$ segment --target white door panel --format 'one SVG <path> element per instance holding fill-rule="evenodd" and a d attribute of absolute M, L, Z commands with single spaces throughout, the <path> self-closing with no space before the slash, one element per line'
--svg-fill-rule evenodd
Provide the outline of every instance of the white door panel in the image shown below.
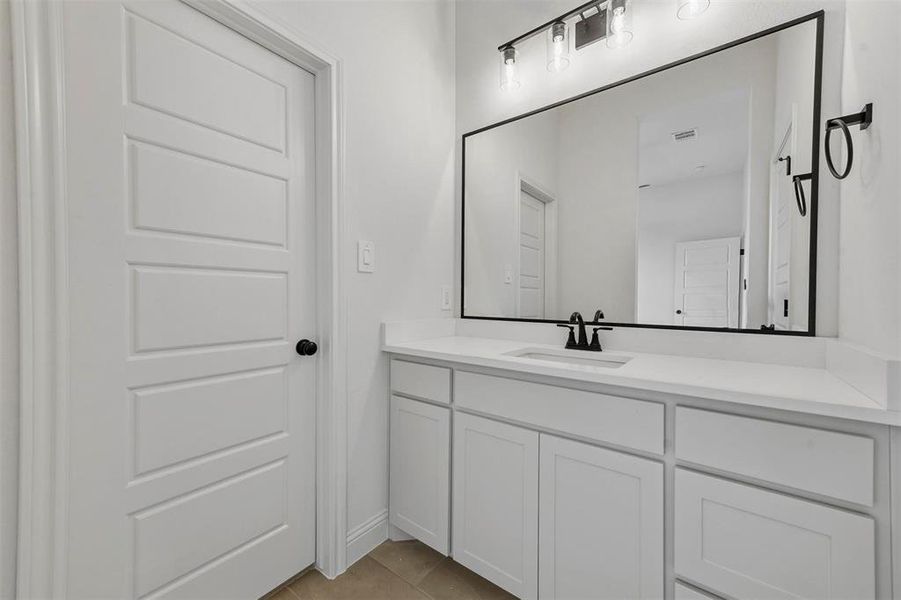
<path fill-rule="evenodd" d="M 675 251 L 674 324 L 701 327 L 739 327 L 740 267 L 740 241 L 738 237 L 677 243 Z"/>
<path fill-rule="evenodd" d="M 545 318 L 545 270 L 546 236 L 545 226 L 546 220 L 546 210 L 545 203 L 535 198 L 523 189 L 520 194 L 519 254 L 517 316 L 524 318 Z"/>
<path fill-rule="evenodd" d="M 70 598 L 244 598 L 260 596 L 313 562 L 315 542 L 315 359 L 295 356 L 293 343 L 316 332 L 313 179 L 313 76 L 185 5 L 174 1 L 123 3 L 110 1 L 63 4 L 70 299 L 67 577 L 65 588 Z"/>

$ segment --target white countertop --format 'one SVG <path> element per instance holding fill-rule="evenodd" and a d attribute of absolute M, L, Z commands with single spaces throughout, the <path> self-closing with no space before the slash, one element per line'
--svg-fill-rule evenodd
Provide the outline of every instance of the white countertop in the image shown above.
<path fill-rule="evenodd" d="M 617 368 L 551 362 L 506 355 L 524 349 L 546 349 L 557 353 L 561 347 L 516 341 L 456 336 L 450 336 L 416 341 L 385 343 L 383 350 L 396 355 L 432 359 L 457 363 L 622 387 L 688 396 L 718 401 L 897 426 L 901 426 L 901 412 L 889 411 L 825 369 L 767 364 L 741 361 L 629 352 L 616 350 L 605 351 L 607 356 L 630 357 L 629 362 Z M 571 351 L 580 354 L 584 351 Z"/>

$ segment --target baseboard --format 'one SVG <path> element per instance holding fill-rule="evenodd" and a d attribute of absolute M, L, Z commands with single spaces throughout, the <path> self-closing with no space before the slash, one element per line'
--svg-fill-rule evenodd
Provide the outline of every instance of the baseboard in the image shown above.
<path fill-rule="evenodd" d="M 380 544 L 388 539 L 388 511 L 384 510 L 348 533 L 347 540 L 346 563 L 348 568 L 356 562 L 365 556 Z"/>

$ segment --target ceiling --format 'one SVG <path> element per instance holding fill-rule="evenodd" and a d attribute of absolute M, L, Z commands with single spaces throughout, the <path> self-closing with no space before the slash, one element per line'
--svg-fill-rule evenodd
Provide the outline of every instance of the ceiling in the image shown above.
<path fill-rule="evenodd" d="M 750 103 L 749 89 L 738 89 L 701 98 L 690 104 L 675 106 L 639 117 L 639 184 L 657 186 L 695 178 L 702 178 L 742 171 L 745 167 L 749 143 Z M 674 141 L 673 133 L 693 128 L 697 130 L 696 138 L 680 142 Z"/>

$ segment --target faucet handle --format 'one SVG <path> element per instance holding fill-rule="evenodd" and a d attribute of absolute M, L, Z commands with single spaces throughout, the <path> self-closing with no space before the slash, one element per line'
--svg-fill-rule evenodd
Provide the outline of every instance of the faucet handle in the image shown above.
<path fill-rule="evenodd" d="M 599 322 L 605 319 L 605 317 L 604 312 L 600 309 L 599 309 L 595 312 L 593 321 L 595 322 Z"/>
<path fill-rule="evenodd" d="M 574 326 L 569 324 L 561 323 L 557 323 L 557 327 L 564 327 L 569 329 L 567 341 L 565 347 L 568 348 L 575 348 L 577 345 L 575 337 Z"/>
<path fill-rule="evenodd" d="M 602 326 L 597 327 L 593 327 L 592 330 L 593 332 L 591 341 L 589 346 L 589 350 L 594 351 L 602 352 L 602 348 L 599 340 L 598 331 L 601 330 L 613 330 L 613 327 Z"/>

